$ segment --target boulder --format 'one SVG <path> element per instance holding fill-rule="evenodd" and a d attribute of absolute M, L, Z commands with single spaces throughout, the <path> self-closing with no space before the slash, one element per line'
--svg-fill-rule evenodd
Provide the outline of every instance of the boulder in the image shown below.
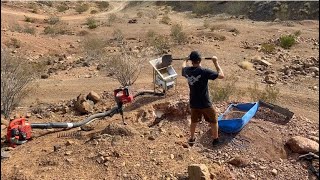
<path fill-rule="evenodd" d="M 234 157 L 236 158 L 232 158 L 229 162 L 231 164 L 237 167 L 244 167 L 248 165 L 249 163 L 250 162 L 246 159 L 241 157 Z"/>
<path fill-rule="evenodd" d="M 86 100 L 85 96 L 81 94 L 77 97 L 77 99 L 74 106 L 76 111 L 77 111 L 82 114 L 87 114 L 93 111 L 93 107 L 94 103 L 92 101 L 88 100 Z"/>
<path fill-rule="evenodd" d="M 300 154 L 311 152 L 315 153 L 319 152 L 319 144 L 317 142 L 307 138 L 299 136 L 296 136 L 289 139 L 286 144 L 288 145 L 293 152 L 298 153 L 302 153 Z"/>
<path fill-rule="evenodd" d="M 192 164 L 188 166 L 188 172 L 189 180 L 208 180 L 212 179 L 210 177 L 210 173 L 206 165 L 204 164 Z"/>
<path fill-rule="evenodd" d="M 276 84 L 277 78 L 275 75 L 271 74 L 267 75 L 265 78 L 265 82 L 268 84 Z"/>
<path fill-rule="evenodd" d="M 100 101 L 101 97 L 96 93 L 97 92 L 91 91 L 87 96 L 86 98 L 94 102 L 94 103 L 98 103 L 96 102 Z"/>
<path fill-rule="evenodd" d="M 104 134 L 116 135 L 129 136 L 133 136 L 139 133 L 134 129 L 131 127 L 127 125 L 121 125 L 116 123 L 112 123 L 108 125 L 102 132 Z"/>

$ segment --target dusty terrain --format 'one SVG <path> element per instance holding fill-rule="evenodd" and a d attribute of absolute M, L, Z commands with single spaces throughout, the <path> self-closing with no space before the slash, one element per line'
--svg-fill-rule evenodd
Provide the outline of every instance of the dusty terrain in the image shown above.
<path fill-rule="evenodd" d="M 231 135 L 220 132 L 221 137 L 225 142 L 222 147 L 212 148 L 207 123 L 200 123 L 197 132 L 197 141 L 194 147 L 188 147 L 186 143 L 189 136 L 190 115 L 188 109 L 188 88 L 186 80 L 181 77 L 181 61 L 174 61 L 173 66 L 179 75 L 176 89 L 169 90 L 168 95 L 162 98 L 148 97 L 140 97 L 125 107 L 126 127 L 120 126 L 131 133 L 118 134 L 109 132 L 106 127 L 121 125 L 121 115 L 116 115 L 111 118 L 103 118 L 90 123 L 91 131 L 76 129 L 68 131 L 80 131 L 80 135 L 73 137 L 58 137 L 60 132 L 49 130 L 34 130 L 32 140 L 13 149 L 9 148 L 10 158 L 1 160 L 1 178 L 6 179 L 184 179 L 188 178 L 187 165 L 201 163 L 207 165 L 213 179 L 316 179 L 304 162 L 297 160 L 298 154 L 292 152 L 284 145 L 289 138 L 297 135 L 309 138 L 319 136 L 319 71 L 305 74 L 294 73 L 289 77 L 280 71 L 286 66 L 297 65 L 312 61 L 315 66 L 319 67 L 319 21 L 310 20 L 269 22 L 255 21 L 222 15 L 194 18 L 189 13 L 169 11 L 171 23 L 180 23 L 188 37 L 188 43 L 170 46 L 170 51 L 173 57 L 185 57 L 193 50 L 198 50 L 205 56 L 217 56 L 226 76 L 239 78 L 236 87 L 243 90 L 257 82 L 262 89 L 266 85 L 265 78 L 270 73 L 277 77 L 275 86 L 281 90 L 277 104 L 287 108 L 296 113 L 289 123 L 281 124 L 281 117 L 274 113 L 261 110 L 256 115 L 240 133 Z M 94 3 L 90 3 L 90 9 L 78 15 L 72 8 L 64 12 L 57 12 L 55 8 L 43 5 L 38 7 L 37 13 L 32 13 L 27 3 L 8 2 L 1 5 L 1 45 L 5 46 L 12 37 L 21 41 L 21 48 L 11 48 L 12 53 L 24 54 L 30 61 L 40 61 L 47 57 L 59 63 L 58 58 L 65 56 L 62 60 L 65 68 L 59 68 L 44 79 L 37 79 L 34 83 L 36 90 L 21 102 L 14 112 L 22 115 L 32 112 L 28 122 L 74 122 L 82 120 L 89 115 L 79 115 L 72 110 L 62 112 L 59 107 L 65 106 L 80 94 L 87 94 L 92 90 L 102 96 L 102 103 L 98 103 L 93 113 L 103 111 L 116 105 L 111 94 L 120 84 L 97 69 L 98 62 L 94 62 L 87 66 L 76 66 L 76 62 L 85 56 L 82 44 L 86 37 L 93 36 L 103 39 L 113 39 L 114 29 L 120 29 L 129 45 L 136 47 L 149 48 L 144 44 L 148 30 L 152 30 L 169 38 L 171 25 L 159 23 L 164 14 L 165 8 L 149 2 L 126 8 L 126 2 L 110 2 L 109 8 L 90 15 L 90 10 L 94 8 Z M 274 41 L 284 34 L 291 34 L 298 31 L 302 32 L 298 38 L 298 43 L 289 49 L 277 47 L 275 54 L 266 54 L 258 50 L 262 43 Z M 146 89 L 153 90 L 152 68 L 148 61 L 162 56 L 151 52 L 146 59 L 142 73 L 131 89 L 133 93 Z M 52 36 L 42 33 L 47 25 L 43 20 L 55 13 L 71 32 L 71 34 Z M 243 69 L 238 65 L 245 60 L 250 61 L 254 57 L 261 57 L 271 63 L 271 68 L 250 70 Z M 251 97 L 238 95 L 232 100 L 214 104 L 220 114 L 225 111 L 230 102 L 251 102 Z M 173 103 L 171 111 L 157 124 L 150 126 L 155 120 L 153 110 L 162 109 Z M 92 16 L 101 21 L 101 26 L 91 30 L 85 24 L 86 18 Z M 246 167 L 237 167 L 229 163 L 230 159 L 240 156 L 247 160 Z M 36 34 L 15 31 L 14 25 L 35 27 Z M 106 18 L 111 14 L 115 14 L 120 20 L 108 27 Z M 220 28 L 213 32 L 204 27 L 205 21 Z M 33 23 L 25 22 L 25 16 L 37 19 Z M 88 31 L 90 35 L 82 36 L 77 34 L 82 30 Z M 204 61 L 203 66 L 213 68 L 212 62 Z M 214 38 L 217 34 L 226 38 L 223 42 Z M 132 18 L 137 19 L 137 23 L 127 23 Z M 145 14 L 141 17 L 136 17 L 139 11 Z M 229 32 L 234 27 L 239 33 Z M 151 17 L 153 13 L 157 15 L 155 19 Z M 2 140 L 2 147 L 6 147 Z M 73 1 L 70 7 L 75 6 Z"/>

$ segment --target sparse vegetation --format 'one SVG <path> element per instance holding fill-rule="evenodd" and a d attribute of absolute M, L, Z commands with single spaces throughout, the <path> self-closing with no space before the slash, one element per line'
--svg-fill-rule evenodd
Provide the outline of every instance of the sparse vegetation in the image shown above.
<path fill-rule="evenodd" d="M 26 16 L 24 16 L 25 18 L 25 22 L 28 22 L 33 23 L 37 20 L 36 19 Z"/>
<path fill-rule="evenodd" d="M 109 2 L 107 1 L 97 1 L 96 3 L 99 9 L 102 10 L 103 10 L 109 7 Z"/>
<path fill-rule="evenodd" d="M 226 37 L 224 35 L 218 34 L 213 34 L 214 38 L 214 40 L 222 41 L 226 40 Z"/>
<path fill-rule="evenodd" d="M 180 44 L 186 41 L 187 38 L 185 33 L 183 32 L 183 28 L 181 24 L 174 24 L 171 28 L 171 34 L 170 34 L 177 43 Z"/>
<path fill-rule="evenodd" d="M 21 41 L 15 38 L 10 38 L 10 40 L 5 44 L 9 47 L 20 48 L 21 46 Z"/>
<path fill-rule="evenodd" d="M 23 32 L 23 28 L 18 24 L 12 24 L 14 25 L 10 26 L 10 31 L 15 32 L 23 33 L 21 32 Z"/>
<path fill-rule="evenodd" d="M 238 65 L 242 68 L 248 70 L 254 70 L 253 64 L 251 62 L 247 61 L 243 61 Z"/>
<path fill-rule="evenodd" d="M 87 18 L 86 23 L 87 24 L 89 29 L 94 29 L 98 27 L 98 21 L 92 17 L 88 17 L 90 18 Z"/>
<path fill-rule="evenodd" d="M 211 100 L 214 102 L 228 101 L 231 97 L 237 91 L 236 84 L 238 80 L 238 79 L 232 76 L 229 76 L 231 77 L 227 77 L 224 81 L 211 81 L 209 84 L 209 92 Z"/>
<path fill-rule="evenodd" d="M 52 7 L 53 6 L 53 2 L 51 1 L 38 1 L 38 3 L 43 4 L 49 7 Z"/>
<path fill-rule="evenodd" d="M 275 51 L 275 45 L 272 43 L 262 43 L 261 46 L 261 51 L 267 54 L 273 54 Z"/>
<path fill-rule="evenodd" d="M 279 38 L 280 42 L 280 46 L 285 49 L 289 49 L 296 43 L 295 36 L 293 35 L 284 35 Z"/>
<path fill-rule="evenodd" d="M 87 11 L 89 9 L 89 5 L 87 4 L 77 4 L 75 8 L 75 11 L 79 13 L 80 14 Z"/>
<path fill-rule="evenodd" d="M 51 16 L 47 19 L 45 19 L 45 22 L 49 24 L 53 25 L 59 22 L 60 20 L 61 19 L 57 16 Z"/>
<path fill-rule="evenodd" d="M 116 14 L 112 13 L 108 16 L 107 25 L 110 26 L 116 21 L 118 17 L 117 18 Z"/>
<path fill-rule="evenodd" d="M 228 31 L 231 32 L 232 32 L 236 34 L 240 34 L 240 31 L 236 28 L 232 28 Z"/>
<path fill-rule="evenodd" d="M 160 54 L 165 53 L 169 48 L 170 50 L 170 44 L 169 46 L 168 38 L 166 36 L 162 35 L 158 35 L 155 31 L 151 30 L 150 29 L 147 33 L 147 41 L 148 45 L 154 47 L 158 54 Z"/>
<path fill-rule="evenodd" d="M 167 24 L 169 24 L 171 20 L 169 16 L 168 15 L 164 15 L 161 20 L 160 23 Z"/>
<path fill-rule="evenodd" d="M 266 85 L 264 90 L 260 90 L 258 84 L 258 83 L 254 82 L 256 83 L 252 86 L 254 87 L 249 87 L 247 92 L 249 93 L 250 97 L 253 101 L 264 100 L 262 101 L 273 103 L 277 102 L 280 91 L 277 87 L 269 85 Z"/>
<path fill-rule="evenodd" d="M 102 60 L 100 59 L 104 58 L 105 51 L 104 47 L 107 45 L 106 41 L 98 37 L 92 36 L 86 36 L 86 37 L 83 42 L 83 48 L 87 55 L 91 58 L 97 60 Z"/>
<path fill-rule="evenodd" d="M 140 10 L 138 13 L 137 11 L 137 16 L 138 18 L 142 18 L 143 16 L 143 14 Z"/>
<path fill-rule="evenodd" d="M 121 30 L 119 29 L 115 29 L 113 33 L 113 36 L 116 41 L 120 44 L 124 43 L 123 42 L 124 36 Z"/>
<path fill-rule="evenodd" d="M 299 30 L 296 31 L 292 34 L 296 37 L 300 36 L 301 35 L 301 31 Z"/>
<path fill-rule="evenodd" d="M 204 19 L 204 25 L 203 23 L 204 28 L 210 28 L 210 22 L 206 19 L 205 21 Z"/>
<path fill-rule="evenodd" d="M 37 71 L 36 67 L 29 63 L 24 58 L 18 57 L 13 57 L 8 54 L 5 50 L 1 49 L 1 112 L 8 118 L 10 114 L 18 104 L 27 94 L 27 86 L 35 79 Z"/>
<path fill-rule="evenodd" d="M 78 35 L 81 36 L 85 36 L 89 34 L 89 32 L 85 30 L 82 30 L 78 32 Z"/>
<path fill-rule="evenodd" d="M 98 13 L 98 11 L 94 9 L 90 11 L 90 14 L 94 14 Z"/>
<path fill-rule="evenodd" d="M 64 4 L 60 4 L 56 7 L 58 11 L 59 12 L 63 12 L 69 9 L 69 7 L 67 5 L 63 3 Z"/>
<path fill-rule="evenodd" d="M 207 2 L 196 2 L 196 3 L 193 7 L 192 12 L 196 14 L 198 16 L 204 15 L 210 13 L 211 11 L 210 7 L 207 4 Z"/>
<path fill-rule="evenodd" d="M 34 27 L 26 26 L 25 26 L 23 30 L 24 33 L 26 33 L 34 35 L 36 33 L 36 29 Z"/>
<path fill-rule="evenodd" d="M 143 63 L 141 62 L 146 61 L 142 58 L 138 58 L 128 54 L 127 51 L 124 46 L 121 46 L 121 55 L 114 55 L 107 59 L 106 63 L 107 73 L 111 75 L 111 77 L 117 80 L 123 87 L 132 85 L 136 81 L 140 74 L 142 69 Z"/>
<path fill-rule="evenodd" d="M 53 25 L 45 27 L 44 32 L 44 34 L 56 35 L 60 34 L 61 35 L 67 34 L 71 34 L 70 30 L 69 30 L 66 28 L 68 27 L 63 24 L 55 24 L 57 25 Z"/>

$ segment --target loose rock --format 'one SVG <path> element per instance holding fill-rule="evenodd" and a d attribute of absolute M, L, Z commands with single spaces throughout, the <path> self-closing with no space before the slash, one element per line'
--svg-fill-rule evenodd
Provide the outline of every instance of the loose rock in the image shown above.
<path fill-rule="evenodd" d="M 293 152 L 300 153 L 306 153 L 311 152 L 315 153 L 319 152 L 319 144 L 316 142 L 310 139 L 299 136 L 294 136 L 296 137 L 293 137 L 287 141 L 287 145 L 290 147 Z"/>
<path fill-rule="evenodd" d="M 188 166 L 188 172 L 189 180 L 210 180 L 210 174 L 208 169 L 206 165 L 202 164 L 192 164 Z"/>

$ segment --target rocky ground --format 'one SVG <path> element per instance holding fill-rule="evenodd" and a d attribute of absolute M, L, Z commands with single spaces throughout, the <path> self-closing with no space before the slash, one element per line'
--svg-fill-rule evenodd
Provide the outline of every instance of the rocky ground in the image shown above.
<path fill-rule="evenodd" d="M 51 7 L 47 5 L 30 6 L 34 3 L 2 2 L 1 13 L 1 44 L 9 49 L 12 55 L 22 54 L 32 61 L 44 61 L 45 69 L 37 80 L 38 89 L 22 101 L 12 114 L 11 118 L 1 118 L 1 147 L 9 156 L 1 160 L 1 178 L 6 179 L 185 179 L 202 176 L 211 179 L 316 179 L 315 175 L 308 169 L 307 161 L 299 160 L 299 155 L 319 151 L 319 101 L 318 97 L 319 77 L 319 21 L 293 21 L 259 22 L 225 15 L 193 18 L 187 13 L 169 11 L 170 24 L 164 24 L 160 22 L 167 8 L 148 2 L 127 7 L 125 2 L 110 2 L 110 6 L 102 11 L 94 3 L 90 3 L 90 9 L 80 14 L 73 11 L 77 4 L 73 2 L 67 5 L 71 8 L 64 12 L 57 12 L 57 3 Z M 116 39 L 113 35 L 115 29 L 121 29 L 131 52 L 136 55 L 148 53 L 141 76 L 131 89 L 134 94 L 145 89 L 153 90 L 152 79 L 152 69 L 148 61 L 162 55 L 157 53 L 157 49 L 148 45 L 146 34 L 151 29 L 170 39 L 170 26 L 176 22 L 182 23 L 187 36 L 187 42 L 179 45 L 172 43 L 167 51 L 179 57 L 196 48 L 206 56 L 216 54 L 227 77 L 238 77 L 237 94 L 232 99 L 213 104 L 219 113 L 223 113 L 230 103 L 238 103 L 252 101 L 248 94 L 241 94 L 239 90 L 245 90 L 255 82 L 262 86 L 268 84 L 278 88 L 280 92 L 277 104 L 288 108 L 296 114 L 289 122 L 281 115 L 262 107 L 246 126 L 238 134 L 230 134 L 219 132 L 224 143 L 217 148 L 212 147 L 207 124 L 203 122 L 198 125 L 196 143 L 192 148 L 186 143 L 189 136 L 190 112 L 188 105 L 188 89 L 185 80 L 179 76 L 176 89 L 169 90 L 166 97 L 147 96 L 138 98 L 124 107 L 124 115 L 127 125 L 123 125 L 119 114 L 109 117 L 98 119 L 83 127 L 64 131 L 34 129 L 32 133 L 33 139 L 15 148 L 8 147 L 4 141 L 7 127 L 10 120 L 23 116 L 30 122 L 78 122 L 93 114 L 107 110 L 115 106 L 113 91 L 120 84 L 104 71 L 105 63 L 88 56 L 82 46 L 88 37 L 99 37 L 108 45 L 104 47 L 110 56 L 119 52 Z M 42 33 L 47 24 L 43 21 L 52 13 L 57 14 L 69 29 L 71 34 L 52 36 Z M 273 53 L 265 53 L 263 43 L 269 42 L 278 43 L 280 35 L 298 32 L 302 33 L 297 38 L 297 43 L 288 50 L 276 45 Z M 95 16 L 100 22 L 98 29 L 90 30 L 85 24 L 86 18 L 94 15 L 89 13 L 94 9 L 98 10 Z M 13 24 L 35 26 L 36 34 L 30 34 L 13 30 Z M 116 13 L 119 20 L 110 26 L 104 18 Z M 180 66 L 181 62 L 175 61 L 172 66 L 181 74 Z M 25 22 L 25 16 L 36 18 L 36 23 Z M 90 36 L 83 36 L 78 34 L 85 29 Z M 12 38 L 20 40 L 19 47 L 12 45 L 17 45 Z M 209 62 L 203 62 L 203 66 L 213 67 Z M 139 11 L 143 12 L 144 17 L 136 17 Z M 319 162 L 315 159 L 314 166 L 318 168 Z M 206 22 L 212 25 L 211 29 L 205 26 Z M 38 12 L 32 12 L 37 7 Z M 153 12 L 157 15 L 154 19 Z"/>

